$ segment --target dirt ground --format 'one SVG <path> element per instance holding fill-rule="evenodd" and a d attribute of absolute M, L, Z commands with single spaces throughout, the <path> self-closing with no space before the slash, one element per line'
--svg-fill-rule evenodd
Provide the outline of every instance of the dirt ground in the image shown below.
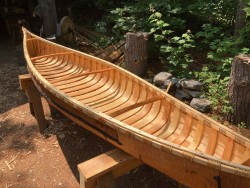
<path fill-rule="evenodd" d="M 6 39 L 0 41 L 0 188 L 12 188 L 16 187 L 20 188 L 39 187 L 79 187 L 79 176 L 77 168 L 77 164 L 81 163 L 113 148 L 111 145 L 75 124 L 61 115 L 52 118 L 47 104 L 43 99 L 44 110 L 49 127 L 46 132 L 45 136 L 40 135 L 36 121 L 29 111 L 29 107 L 26 96 L 19 87 L 18 75 L 28 73 L 24 64 L 20 62 L 16 48 Z M 176 182 L 146 165 L 142 166 L 124 175 L 116 180 L 116 187 L 167 187 L 171 188 L 179 186 Z"/>

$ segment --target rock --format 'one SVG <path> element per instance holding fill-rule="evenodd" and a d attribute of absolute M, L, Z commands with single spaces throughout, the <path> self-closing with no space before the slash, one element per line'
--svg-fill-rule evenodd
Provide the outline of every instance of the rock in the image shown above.
<path fill-rule="evenodd" d="M 207 112 L 211 110 L 211 108 L 212 102 L 209 100 L 205 98 L 193 98 L 190 104 L 190 106 L 199 111 L 203 112 Z"/>
<path fill-rule="evenodd" d="M 185 80 L 181 80 L 180 83 L 183 89 L 184 88 L 193 90 L 197 90 L 201 91 L 203 87 L 203 84 L 197 80 L 193 79 L 183 79 Z"/>
<path fill-rule="evenodd" d="M 175 95 L 174 94 L 175 98 L 176 98 L 180 100 L 187 99 L 192 99 L 192 97 L 182 90 L 178 89 L 177 88 Z"/>
<path fill-rule="evenodd" d="M 183 89 L 184 92 L 191 96 L 193 97 L 191 98 L 198 98 L 202 95 L 202 91 L 188 90 L 190 89 Z"/>
<path fill-rule="evenodd" d="M 171 78 L 172 78 L 172 74 L 167 72 L 162 72 L 158 73 L 154 78 L 153 81 L 155 85 L 160 85 L 158 86 L 164 85 L 165 81 Z"/>

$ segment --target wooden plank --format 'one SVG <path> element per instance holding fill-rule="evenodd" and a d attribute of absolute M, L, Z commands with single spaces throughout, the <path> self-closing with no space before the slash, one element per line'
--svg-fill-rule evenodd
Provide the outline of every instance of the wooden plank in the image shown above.
<path fill-rule="evenodd" d="M 160 100 L 164 99 L 166 97 L 158 96 L 156 97 L 155 97 L 139 102 L 124 108 L 114 112 L 110 114 L 108 114 L 112 117 L 114 117 L 122 114 L 128 111 L 136 108 L 147 104 L 150 103 Z"/>
<path fill-rule="evenodd" d="M 25 91 L 29 101 L 30 109 L 31 114 L 34 115 L 37 121 L 39 128 L 40 133 L 43 134 L 44 132 L 47 128 L 46 120 L 44 115 L 44 111 L 42 105 L 41 98 L 40 94 L 36 88 L 30 76 L 31 75 L 20 75 L 19 78 L 20 85 L 23 90 Z"/>
<path fill-rule="evenodd" d="M 162 133 L 159 135 L 158 135 L 159 137 L 164 139 L 168 137 L 169 136 L 174 133 L 174 132 L 177 128 L 179 124 L 177 123 L 179 123 L 180 115 L 180 109 L 179 107 L 175 107 L 174 112 L 173 120 L 171 120 L 170 124 L 166 131 Z"/>
<path fill-rule="evenodd" d="M 189 148 L 195 150 L 199 145 L 201 141 L 204 128 L 204 119 L 202 118 L 200 119 L 199 119 L 197 127 L 194 138 L 193 137 L 193 141 L 190 145 Z"/>
<path fill-rule="evenodd" d="M 73 54 L 76 52 L 60 52 L 62 53 L 57 53 L 49 54 L 38 56 L 32 57 L 30 58 L 31 60 L 32 61 L 43 58 L 51 57 L 61 55 L 66 55 Z"/>
<path fill-rule="evenodd" d="M 250 148 L 247 148 L 243 157 L 242 164 L 242 165 L 246 165 L 250 166 Z"/>
<path fill-rule="evenodd" d="M 114 187 L 114 183 L 113 179 L 118 177 L 137 167 L 142 164 L 142 162 L 121 150 L 119 149 L 114 149 L 91 159 L 82 163 L 78 165 L 78 169 L 80 174 L 81 181 L 80 182 L 80 187 L 90 188 L 91 187 Z"/>
<path fill-rule="evenodd" d="M 105 72 L 110 71 L 115 69 L 113 68 L 109 68 L 105 69 L 102 69 L 94 71 L 87 72 L 79 74 L 72 75 L 70 76 L 66 76 L 60 79 L 51 80 L 50 82 L 53 83 L 55 83 L 66 80 L 79 77 L 81 76 L 85 76 L 93 74 Z"/>
<path fill-rule="evenodd" d="M 222 154 L 222 159 L 226 160 L 230 160 L 231 158 L 234 145 L 234 140 L 230 138 L 228 138 L 229 140 L 226 145 L 224 149 L 223 156 Z"/>
<path fill-rule="evenodd" d="M 214 154 L 217 142 L 218 136 L 218 131 L 213 128 L 211 128 L 210 133 L 210 137 L 208 145 L 206 151 L 207 154 L 212 155 Z"/>

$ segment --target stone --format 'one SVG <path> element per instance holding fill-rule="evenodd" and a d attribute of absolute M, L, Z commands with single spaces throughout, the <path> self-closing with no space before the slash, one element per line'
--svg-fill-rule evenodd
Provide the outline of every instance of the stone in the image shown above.
<path fill-rule="evenodd" d="M 192 99 L 192 97 L 182 90 L 181 89 L 177 89 L 174 96 L 176 96 L 174 97 L 180 100 L 187 99 Z"/>
<path fill-rule="evenodd" d="M 172 74 L 167 72 L 161 72 L 159 73 L 155 76 L 153 80 L 154 84 L 159 86 L 164 85 L 165 81 L 172 78 Z"/>
<path fill-rule="evenodd" d="M 212 106 L 212 102 L 209 100 L 205 98 L 193 98 L 190 104 L 190 106 L 199 111 L 203 112 L 207 112 L 211 110 Z"/>
<path fill-rule="evenodd" d="M 191 96 L 193 97 L 191 98 L 198 98 L 202 95 L 202 91 L 188 90 L 190 89 L 183 89 L 184 92 Z"/>
<path fill-rule="evenodd" d="M 185 80 L 181 80 L 180 83 L 182 88 L 190 89 L 193 90 L 197 90 L 201 91 L 203 88 L 203 84 L 197 80 L 193 79 L 183 79 Z"/>

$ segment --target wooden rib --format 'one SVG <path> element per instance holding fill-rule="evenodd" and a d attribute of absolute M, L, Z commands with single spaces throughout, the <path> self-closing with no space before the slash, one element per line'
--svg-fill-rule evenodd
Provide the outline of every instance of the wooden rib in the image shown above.
<path fill-rule="evenodd" d="M 193 118 L 191 114 L 189 112 L 186 116 L 185 121 L 185 123 L 182 130 L 180 134 L 173 142 L 174 143 L 180 145 L 184 142 L 190 133 L 191 128 L 192 126 Z"/>
<path fill-rule="evenodd" d="M 55 83 L 66 80 L 79 77 L 82 76 L 87 76 L 91 74 L 101 73 L 104 72 L 114 70 L 114 68 L 106 68 L 108 69 L 103 69 L 94 71 L 88 72 L 83 73 L 69 76 L 58 79 L 52 80 L 51 83 Z"/>
<path fill-rule="evenodd" d="M 228 141 L 225 145 L 224 151 L 222 157 L 222 159 L 227 160 L 229 160 L 227 161 L 231 160 L 231 158 L 233 150 L 234 144 L 234 140 L 230 138 L 227 139 L 229 139 L 229 143 Z"/>
<path fill-rule="evenodd" d="M 249 165 L 250 161 L 249 163 L 250 159 L 250 148 L 246 148 L 246 150 L 244 154 L 243 159 L 241 164 L 246 165 L 248 165 L 249 167 L 250 163 Z"/>
<path fill-rule="evenodd" d="M 193 141 L 188 148 L 195 150 L 196 150 L 196 149 L 199 145 L 202 139 L 202 136 L 204 128 L 204 118 L 200 118 L 202 119 L 199 119 L 197 127 L 194 138 L 193 137 Z"/>
<path fill-rule="evenodd" d="M 149 133 L 149 134 L 153 134 L 152 135 L 156 133 L 157 131 L 162 130 L 168 126 L 169 119 L 171 110 L 171 105 L 169 102 L 166 108 L 165 109 L 164 114 L 165 115 L 161 116 L 165 118 L 161 121 L 163 121 L 163 124 L 158 124 L 157 122 L 157 125 L 151 124 L 143 128 L 142 130 Z"/>
<path fill-rule="evenodd" d="M 41 39 L 35 38 L 30 38 L 28 39 L 25 40 L 28 41 L 39 40 Z"/>
<path fill-rule="evenodd" d="M 132 86 L 130 94 L 128 97 L 124 98 L 126 100 L 119 99 L 119 102 L 121 101 L 122 103 L 113 103 L 109 105 L 109 108 L 103 110 L 102 112 L 107 114 L 108 115 L 109 115 L 124 108 L 127 108 L 125 107 L 132 105 L 130 104 L 134 104 L 139 100 L 140 87 L 141 86 L 135 83 L 133 83 Z"/>
<path fill-rule="evenodd" d="M 52 54 L 40 55 L 42 56 L 31 57 L 30 60 L 33 61 L 38 59 L 50 57 L 59 55 L 63 55 L 74 54 L 74 52 L 64 52 L 60 53 L 56 53 Z"/>
<path fill-rule="evenodd" d="M 150 103 L 160 100 L 164 99 L 166 97 L 158 96 L 157 97 L 151 98 L 137 103 L 124 108 L 110 114 L 111 117 L 114 117 L 119 115 L 128 111 L 144 105 Z"/>
<path fill-rule="evenodd" d="M 210 133 L 210 137 L 209 142 L 207 146 L 206 152 L 204 152 L 210 155 L 213 155 L 215 151 L 217 141 L 218 137 L 218 131 L 213 128 L 211 128 Z"/>
<path fill-rule="evenodd" d="M 103 101 L 100 103 L 92 105 L 89 106 L 92 106 L 94 108 L 99 108 L 99 109 L 103 106 L 105 106 L 111 103 L 113 103 L 120 99 L 123 95 L 124 97 L 124 93 L 127 91 L 127 87 L 128 83 L 127 79 L 123 79 L 123 80 L 124 81 L 120 82 L 120 86 L 117 93 L 115 93 L 113 97 L 112 93 L 109 98 L 104 101 Z M 126 78 L 125 75 L 124 78 Z"/>
<path fill-rule="evenodd" d="M 120 120 L 118 121 L 123 121 L 135 115 L 136 113 L 136 117 L 139 112 L 140 114 L 140 111 L 144 109 L 142 108 L 146 106 L 141 106 L 140 108 L 134 109 L 127 112 L 119 115 L 115 117 L 117 118 L 116 119 Z M 140 99 L 141 101 L 149 99 L 148 95 L 147 97 L 148 93 L 146 90 L 142 90 L 141 89 L 140 94 L 137 101 L 136 100 L 136 104 Z"/>
<path fill-rule="evenodd" d="M 157 116 L 160 112 L 159 103 L 161 103 L 161 99 L 160 101 L 157 101 L 153 103 L 148 103 L 148 104 L 144 106 L 147 107 L 147 110 L 144 116 L 140 117 L 141 116 L 134 116 L 133 121 L 132 125 L 131 123 L 130 125 L 136 128 L 141 129 L 153 122 Z"/>
<path fill-rule="evenodd" d="M 169 126 L 166 131 L 162 132 L 158 135 L 159 137 L 164 139 L 171 135 L 176 129 L 178 126 L 180 115 L 180 109 L 179 107 L 175 107 L 174 112 L 173 120 L 171 121 Z"/>
<path fill-rule="evenodd" d="M 80 95 L 76 95 L 74 98 L 79 101 L 88 99 L 89 101 L 94 97 L 99 95 L 105 92 L 109 92 L 114 84 L 115 84 L 116 79 L 111 78 L 107 76 L 104 80 L 103 78 L 96 84 L 94 84 L 90 87 L 86 89 L 79 91 L 82 94 Z M 70 93 L 69 95 L 71 96 L 72 94 Z"/>
<path fill-rule="evenodd" d="M 125 87 L 126 87 L 122 94 L 113 99 L 115 100 L 110 101 L 107 103 L 100 105 L 99 104 L 97 108 L 96 108 L 97 110 L 105 113 L 107 111 L 111 110 L 115 108 L 114 105 L 115 104 L 116 106 L 120 106 L 127 102 L 130 98 L 132 96 L 133 90 L 132 85 L 133 85 L 131 81 L 132 80 L 128 80 L 126 83 Z"/>

